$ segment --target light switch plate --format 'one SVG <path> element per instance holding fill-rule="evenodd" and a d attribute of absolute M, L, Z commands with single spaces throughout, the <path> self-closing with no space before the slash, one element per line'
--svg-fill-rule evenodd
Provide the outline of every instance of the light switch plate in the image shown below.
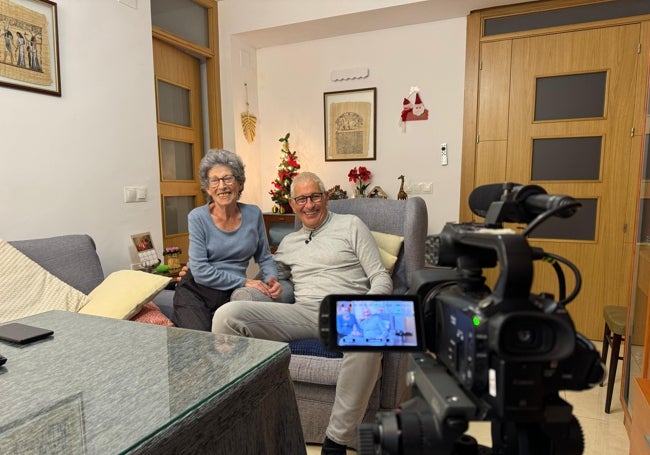
<path fill-rule="evenodd" d="M 137 9 L 137 0 L 118 0 L 118 3 L 125 5 L 134 9 Z"/>

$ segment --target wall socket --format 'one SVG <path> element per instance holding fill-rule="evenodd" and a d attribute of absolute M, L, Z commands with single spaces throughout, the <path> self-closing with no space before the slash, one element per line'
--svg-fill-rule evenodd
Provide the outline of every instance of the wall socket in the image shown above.
<path fill-rule="evenodd" d="M 137 0 L 118 0 L 118 3 L 125 5 L 134 9 L 137 9 Z"/>
<path fill-rule="evenodd" d="M 404 186 L 404 190 L 409 194 L 433 194 L 433 182 L 407 182 Z"/>

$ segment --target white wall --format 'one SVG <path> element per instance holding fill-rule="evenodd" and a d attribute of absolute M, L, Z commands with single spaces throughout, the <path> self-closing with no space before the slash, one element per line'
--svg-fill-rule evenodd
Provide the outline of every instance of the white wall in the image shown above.
<path fill-rule="evenodd" d="M 227 1 L 220 3 L 220 24 L 225 24 L 221 34 L 222 93 L 224 109 L 224 140 L 226 148 L 234 149 L 246 159 L 248 181 L 243 200 L 258 204 L 267 212 L 273 205 L 268 193 L 279 162 L 281 145 L 277 140 L 289 131 L 291 148 L 297 151 L 303 169 L 317 172 L 329 187 L 339 184 L 350 193 L 353 188 L 346 175 L 353 166 L 364 165 L 374 173 L 370 188 L 378 184 L 394 199 L 399 187 L 398 175 L 404 174 L 408 182 L 433 182 L 433 194 L 417 194 L 425 199 L 429 212 L 429 233 L 438 233 L 446 221 L 458 221 L 466 22 L 465 17 L 284 45 L 254 49 L 238 39 L 235 31 L 247 29 L 250 15 L 236 14 Z M 377 161 L 324 162 L 323 92 L 377 87 Z M 398 125 L 403 98 L 408 95 L 411 86 L 419 86 L 422 99 L 429 111 L 429 121 L 408 122 L 404 132 Z M 258 131 L 254 144 L 247 144 L 241 131 L 240 114 L 246 110 L 244 83 L 249 86 L 249 110 L 258 117 Z M 360 67 L 369 67 L 370 75 L 367 79 L 330 82 L 331 70 Z M 449 144 L 449 165 L 440 165 L 440 145 L 443 141 Z M 271 13 L 259 14 L 268 26 Z M 279 12 L 278 25 L 287 19 Z"/>
<path fill-rule="evenodd" d="M 139 0 L 137 10 L 113 0 L 57 0 L 58 12 L 62 97 L 53 97 L 0 86 L 0 238 L 7 240 L 47 237 L 61 234 L 88 233 L 95 239 L 105 273 L 130 267 L 130 234 L 149 230 L 158 249 L 162 244 L 155 115 L 150 8 L 148 1 Z M 149 192 L 148 202 L 126 204 L 122 201 L 124 185 L 147 185 Z"/>
<path fill-rule="evenodd" d="M 353 183 L 348 182 L 347 174 L 352 167 L 363 164 L 374 173 L 369 189 L 379 184 L 392 199 L 396 199 L 400 181 L 396 178 L 402 173 L 409 182 L 433 182 L 433 194 L 417 194 L 425 199 L 430 212 L 429 223 L 430 232 L 438 232 L 446 221 L 457 220 L 458 214 L 462 128 L 463 85 L 464 63 L 465 22 L 464 18 L 262 49 L 258 51 L 259 116 L 264 122 L 264 133 L 261 138 L 261 182 L 273 180 L 279 159 L 280 144 L 276 139 L 291 131 L 291 147 L 298 152 L 302 169 L 317 172 L 329 188 L 337 184 L 352 194 Z M 377 114 L 376 161 L 362 161 L 324 162 L 324 131 L 323 92 L 365 88 L 377 87 Z M 419 86 L 422 100 L 429 111 L 429 120 L 407 122 L 404 131 L 399 125 L 403 98 L 408 95 L 411 86 Z M 368 66 L 371 75 L 365 79 L 330 82 L 331 70 Z M 440 166 L 440 145 L 443 141 L 448 143 L 451 156 L 448 166 Z M 264 209 L 272 208 L 271 198 L 267 197 L 261 202 Z"/>
<path fill-rule="evenodd" d="M 292 8 L 296 0 L 278 0 L 261 12 L 258 7 L 267 2 L 253 2 L 255 9 L 247 10 L 248 0 L 226 0 L 219 2 L 221 64 L 225 146 L 242 154 L 246 160 L 248 180 L 243 200 L 259 204 L 265 210 L 272 208 L 268 192 L 279 160 L 280 144 L 277 139 L 290 130 L 292 148 L 298 151 L 304 168 L 320 172 L 328 185 L 347 185 L 347 171 L 354 165 L 365 164 L 375 173 L 372 184 L 379 184 L 394 198 L 400 172 L 414 181 L 433 181 L 433 196 L 425 196 L 430 213 L 429 232 L 437 232 L 445 221 L 457 219 L 463 94 L 465 23 L 464 18 L 266 48 L 258 51 L 231 37 L 240 32 L 412 2 L 405 0 L 334 0 L 326 2 L 311 0 L 309 8 Z M 0 239 L 13 240 L 86 232 L 95 239 L 105 273 L 129 267 L 132 260 L 131 234 L 149 230 L 159 251 L 162 243 L 149 1 L 139 0 L 136 10 L 112 0 L 57 0 L 58 10 L 62 97 L 58 98 L 0 86 Z M 323 162 L 322 92 L 372 86 L 378 89 L 377 162 Z M 430 121 L 408 123 L 405 134 L 396 127 L 402 100 L 411 85 L 418 85 L 430 114 Z M 259 117 L 257 140 L 250 146 L 243 138 L 238 117 L 245 108 L 244 80 L 252 87 L 249 97 L 251 111 Z M 331 83 L 329 71 L 361 64 L 370 68 L 370 77 L 362 81 Z M 150 193 L 148 202 L 124 204 L 123 186 L 146 185 Z M 438 146 L 442 141 L 450 143 L 450 164 L 443 168 L 438 163 Z M 249 51 L 251 59 L 242 65 L 240 50 Z"/>

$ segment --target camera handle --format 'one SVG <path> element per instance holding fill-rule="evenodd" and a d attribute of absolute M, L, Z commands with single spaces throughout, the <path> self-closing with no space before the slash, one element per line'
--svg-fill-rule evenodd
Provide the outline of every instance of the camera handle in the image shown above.
<path fill-rule="evenodd" d="M 408 363 L 407 385 L 412 387 L 415 397 L 401 405 L 397 412 L 379 412 L 375 424 L 366 423 L 359 426 L 359 455 L 372 455 L 380 453 L 397 454 L 454 454 L 459 443 L 470 447 L 479 447 L 474 439 L 464 434 L 471 420 L 481 420 L 482 413 L 442 364 L 438 363 L 429 355 L 422 353 L 409 354 Z M 384 450 L 378 452 L 379 446 Z"/>
<path fill-rule="evenodd" d="M 359 455 L 389 454 L 394 455 L 406 454 L 411 455 L 427 454 L 448 455 L 483 454 L 526 455 L 549 455 L 559 453 L 570 455 L 579 455 L 583 453 L 584 445 L 581 427 L 572 412 L 572 406 L 557 396 L 552 398 L 544 405 L 548 419 L 543 422 L 516 422 L 488 419 L 489 408 L 479 406 L 468 396 L 443 365 L 425 353 L 409 354 L 407 383 L 414 391 L 414 398 L 404 403 L 394 412 L 381 412 L 377 414 L 376 423 L 364 423 L 359 426 Z M 479 445 L 473 437 L 464 434 L 471 421 L 484 421 L 491 420 L 493 449 Z"/>

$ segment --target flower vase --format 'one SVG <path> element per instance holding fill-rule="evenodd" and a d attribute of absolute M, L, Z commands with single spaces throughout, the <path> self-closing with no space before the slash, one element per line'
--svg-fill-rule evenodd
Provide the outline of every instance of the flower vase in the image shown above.
<path fill-rule="evenodd" d="M 169 266 L 170 270 L 180 269 L 181 267 L 179 254 L 171 254 L 165 256 L 166 264 Z"/>
<path fill-rule="evenodd" d="M 364 193 L 364 192 L 357 188 L 355 188 L 354 194 L 354 198 L 365 198 L 366 196 Z"/>

